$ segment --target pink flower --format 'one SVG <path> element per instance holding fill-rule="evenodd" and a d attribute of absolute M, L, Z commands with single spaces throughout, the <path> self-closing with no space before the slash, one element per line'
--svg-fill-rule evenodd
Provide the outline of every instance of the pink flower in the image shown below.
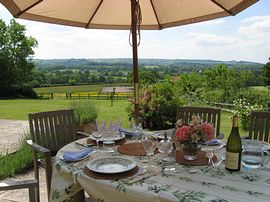
<path fill-rule="evenodd" d="M 203 134 L 206 141 L 209 141 L 213 139 L 215 135 L 215 130 L 213 126 L 209 123 L 206 122 L 201 124 L 201 129 Z"/>
<path fill-rule="evenodd" d="M 183 126 L 179 128 L 178 128 L 176 132 L 176 137 L 181 141 L 188 141 L 190 138 L 191 133 L 190 132 L 190 127 L 188 126 Z"/>

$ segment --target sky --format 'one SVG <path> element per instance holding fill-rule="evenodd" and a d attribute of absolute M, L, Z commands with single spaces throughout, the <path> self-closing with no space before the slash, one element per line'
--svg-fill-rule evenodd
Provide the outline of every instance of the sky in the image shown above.
<path fill-rule="evenodd" d="M 185 59 L 205 59 L 229 61 L 233 60 L 240 61 L 247 61 L 264 63 L 268 62 L 270 55 L 270 0 L 260 0 L 260 1 L 243 11 L 237 15 L 199 23 L 161 30 L 141 31 L 141 43 L 138 49 L 138 54 L 139 58 Z M 132 49 L 129 43 L 129 31 L 105 30 L 97 30 L 55 25 L 19 19 L 15 19 L 21 24 L 25 24 L 27 30 L 25 35 L 35 37 L 38 42 L 38 46 L 35 50 L 34 59 L 55 59 L 78 58 L 132 58 Z M 4 6 L 0 3 L 0 18 L 8 24 L 13 17 Z"/>

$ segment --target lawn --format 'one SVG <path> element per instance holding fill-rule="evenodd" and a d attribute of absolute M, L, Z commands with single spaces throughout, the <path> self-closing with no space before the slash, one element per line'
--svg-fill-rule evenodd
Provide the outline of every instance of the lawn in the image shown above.
<path fill-rule="evenodd" d="M 28 119 L 27 115 L 29 113 L 45 111 L 61 109 L 65 109 L 69 107 L 70 100 L 59 100 L 55 99 L 51 100 L 41 100 L 19 99 L 15 99 L 13 100 L 0 100 L 0 119 L 24 120 Z M 111 120 L 115 120 L 121 119 L 123 127 L 130 127 L 127 114 L 126 109 L 128 105 L 128 100 L 115 100 L 111 108 L 111 102 L 106 100 L 98 100 L 98 121 L 104 120 L 108 122 Z"/>
<path fill-rule="evenodd" d="M 55 99 L 51 100 L 39 100 L 17 99 L 12 100 L 0 100 L 0 119 L 24 120 L 28 120 L 27 115 L 29 113 L 44 111 L 68 108 L 70 101 L 68 100 L 59 100 Z M 114 101 L 114 105 L 115 106 L 111 107 L 111 102 L 106 100 L 98 100 L 98 121 L 104 121 L 108 122 L 111 120 L 118 121 L 116 120 L 121 119 L 122 123 L 122 127 L 128 128 L 130 125 L 127 114 L 126 109 L 128 105 L 128 100 L 118 100 Z M 232 114 L 227 112 L 222 112 L 221 117 L 221 132 L 224 133 L 225 137 L 228 137 L 231 129 L 231 120 Z M 240 135 L 247 135 L 247 132 L 240 130 Z"/>

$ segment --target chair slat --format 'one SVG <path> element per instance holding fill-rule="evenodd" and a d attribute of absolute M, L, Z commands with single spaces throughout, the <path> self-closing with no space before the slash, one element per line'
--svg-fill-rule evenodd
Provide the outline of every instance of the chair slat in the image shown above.
<path fill-rule="evenodd" d="M 270 131 L 269 127 L 270 123 L 270 112 L 264 111 L 252 111 L 250 115 L 250 120 L 249 137 L 250 139 L 261 140 L 261 141 L 270 142 L 269 135 Z"/>
<path fill-rule="evenodd" d="M 181 118 L 185 125 L 189 124 L 192 119 L 192 116 L 195 115 L 199 115 L 203 121 L 206 121 L 210 123 L 215 127 L 216 131 L 216 135 L 217 137 L 220 133 L 220 127 L 221 111 L 220 109 L 205 107 L 193 107 L 186 106 L 182 107 L 179 107 L 177 110 L 177 120 Z"/>

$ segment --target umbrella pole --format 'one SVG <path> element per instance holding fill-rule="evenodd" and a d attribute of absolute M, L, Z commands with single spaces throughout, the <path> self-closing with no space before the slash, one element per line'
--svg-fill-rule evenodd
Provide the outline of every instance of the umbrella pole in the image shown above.
<path fill-rule="evenodd" d="M 140 122 L 139 121 L 139 88 L 138 69 L 138 61 L 137 42 L 137 20 L 135 14 L 136 4 L 136 0 L 131 0 L 131 20 L 132 38 L 133 57 L 133 75 L 134 93 L 134 118 L 136 123 Z"/>

